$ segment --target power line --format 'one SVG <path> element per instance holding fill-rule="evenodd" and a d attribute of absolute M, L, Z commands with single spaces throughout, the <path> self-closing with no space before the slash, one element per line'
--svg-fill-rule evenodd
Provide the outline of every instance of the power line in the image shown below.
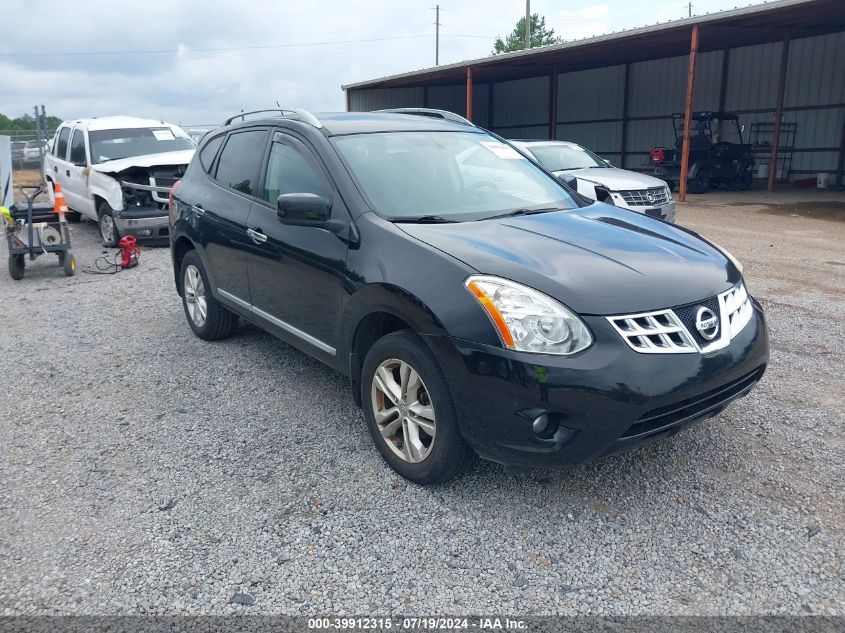
<path fill-rule="evenodd" d="M 400 40 L 432 37 L 430 34 L 411 35 L 358 39 L 313 42 L 231 47 L 195 48 L 134 50 L 122 51 L 68 51 L 52 52 L 42 51 L 20 52 L 0 52 L 0 57 L 47 56 L 83 56 L 159 54 L 217 52 L 305 47 L 342 44 Z M 477 37 L 475 36 L 460 36 L 464 37 Z"/>

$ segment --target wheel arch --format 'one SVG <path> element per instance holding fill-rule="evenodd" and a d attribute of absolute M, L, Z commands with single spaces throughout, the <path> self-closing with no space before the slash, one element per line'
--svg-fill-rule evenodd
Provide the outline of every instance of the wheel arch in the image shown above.
<path fill-rule="evenodd" d="M 183 259 L 191 250 L 197 250 L 193 242 L 183 234 L 177 238 L 171 247 L 171 254 L 173 262 L 174 275 L 174 279 L 176 286 L 177 292 L 181 297 L 183 291 L 180 276 L 180 272 Z"/>
<path fill-rule="evenodd" d="M 424 340 L 427 335 L 445 334 L 445 329 L 440 321 L 424 302 L 417 297 L 396 286 L 380 283 L 369 285 L 355 293 L 349 301 L 344 312 L 341 341 L 345 347 L 340 351 L 347 362 L 347 371 L 352 387 L 353 399 L 360 407 L 360 377 L 362 365 L 368 351 L 377 340 L 392 332 L 409 329 Z"/>

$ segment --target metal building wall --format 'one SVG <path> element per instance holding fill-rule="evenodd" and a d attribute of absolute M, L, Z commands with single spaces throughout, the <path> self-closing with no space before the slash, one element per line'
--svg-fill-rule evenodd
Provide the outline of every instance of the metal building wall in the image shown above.
<path fill-rule="evenodd" d="M 671 114 L 683 111 L 688 61 L 688 55 L 627 64 L 627 119 L 625 86 L 626 64 L 561 74 L 557 76 L 556 113 L 552 128 L 549 119 L 551 79 L 548 75 L 477 85 L 473 89 L 473 121 L 509 138 L 548 138 L 550 128 L 555 130 L 555 138 L 579 142 L 616 163 L 632 169 L 642 168 L 652 147 L 674 143 Z M 807 178 L 819 172 L 835 172 L 840 164 L 845 123 L 845 32 L 791 40 L 782 121 L 796 123 L 795 151 L 792 157 L 790 179 Z M 776 107 L 783 43 L 778 42 L 699 54 L 693 107 L 697 110 L 717 110 L 723 104 L 725 109 L 739 113 L 749 137 L 754 122 L 772 123 Z M 370 110 L 388 107 L 423 106 L 445 109 L 464 114 L 466 100 L 465 85 L 353 90 L 350 96 L 352 110 Z"/>

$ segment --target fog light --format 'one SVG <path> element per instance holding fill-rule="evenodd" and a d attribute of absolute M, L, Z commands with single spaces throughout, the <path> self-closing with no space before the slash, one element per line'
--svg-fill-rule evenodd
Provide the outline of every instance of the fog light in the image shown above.
<path fill-rule="evenodd" d="M 543 414 L 534 419 L 532 423 L 532 430 L 537 434 L 542 434 L 548 429 L 549 425 L 549 419 L 547 414 Z"/>
<path fill-rule="evenodd" d="M 150 229 L 145 229 L 138 231 L 138 235 L 141 236 L 148 236 L 152 235 L 152 230 Z"/>

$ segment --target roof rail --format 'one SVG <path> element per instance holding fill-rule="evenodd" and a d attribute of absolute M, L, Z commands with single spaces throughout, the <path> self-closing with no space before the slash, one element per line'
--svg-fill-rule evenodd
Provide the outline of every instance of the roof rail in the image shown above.
<path fill-rule="evenodd" d="M 247 116 L 258 114 L 271 112 L 275 113 L 279 113 L 284 117 L 298 120 L 311 125 L 316 128 L 322 128 L 322 125 L 315 115 L 306 110 L 297 108 L 278 108 L 274 109 L 266 109 L 243 112 L 228 118 L 223 125 L 229 125 L 234 121 L 238 119 L 245 121 Z"/>
<path fill-rule="evenodd" d="M 464 117 L 447 110 L 429 108 L 409 107 L 404 108 L 379 109 L 377 112 L 388 113 L 397 113 L 424 116 L 431 118 L 438 118 L 449 121 L 469 125 L 475 127 L 473 123 Z"/>

